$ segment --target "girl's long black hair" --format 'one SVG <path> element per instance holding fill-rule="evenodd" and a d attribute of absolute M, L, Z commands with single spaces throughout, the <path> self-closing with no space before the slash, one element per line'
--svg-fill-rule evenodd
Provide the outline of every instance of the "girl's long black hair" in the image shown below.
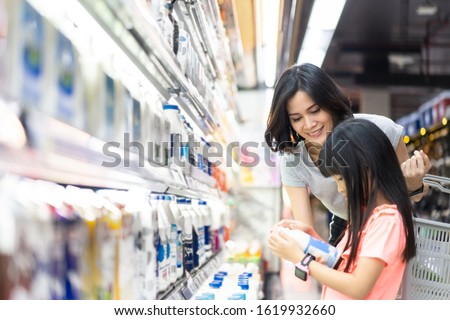
<path fill-rule="evenodd" d="M 362 119 L 350 119 L 339 124 L 327 138 L 319 157 L 319 169 L 325 177 L 340 175 L 344 180 L 347 192 L 349 237 L 344 249 L 350 248 L 350 257 L 345 269 L 346 273 L 355 260 L 360 238 L 360 234 L 376 206 L 377 195 L 380 191 L 386 199 L 393 204 L 396 204 L 402 218 L 406 237 L 406 245 L 403 254 L 404 261 L 408 261 L 416 255 L 416 250 L 412 216 L 412 208 L 406 183 L 395 151 L 391 143 L 383 131 L 370 121 Z"/>
<path fill-rule="evenodd" d="M 288 152 L 295 148 L 299 141 L 303 140 L 293 129 L 290 124 L 288 114 L 286 108 L 287 103 L 297 92 L 302 91 L 308 94 L 311 99 L 324 110 L 331 114 L 334 126 L 344 120 L 353 116 L 351 109 L 351 103 L 334 81 L 330 78 L 328 74 L 320 68 L 312 64 L 307 63 L 299 65 L 295 65 L 285 70 L 276 83 L 270 111 L 265 132 L 265 140 L 268 145 L 273 151 Z"/>

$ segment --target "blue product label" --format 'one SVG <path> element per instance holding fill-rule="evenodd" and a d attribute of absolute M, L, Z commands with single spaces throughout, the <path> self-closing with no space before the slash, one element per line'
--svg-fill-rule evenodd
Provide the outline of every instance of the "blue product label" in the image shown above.
<path fill-rule="evenodd" d="M 57 114 L 59 118 L 65 121 L 69 121 L 73 119 L 74 115 L 75 102 L 72 100 L 75 89 L 75 60 L 73 47 L 69 40 L 59 32 L 58 36 L 57 53 L 58 75 L 57 79 L 58 95 L 58 101 Z"/>
<path fill-rule="evenodd" d="M 198 235 L 194 227 L 193 234 L 193 255 L 194 267 L 198 267 L 199 265 L 199 240 Z"/>
<path fill-rule="evenodd" d="M 157 249 L 157 260 L 160 264 L 164 259 L 164 246 L 160 243 L 159 242 Z"/>
<path fill-rule="evenodd" d="M 181 149 L 181 157 L 184 161 L 185 160 L 189 158 L 189 148 L 187 144 L 188 143 L 182 142 Z"/>
<path fill-rule="evenodd" d="M 44 26 L 42 17 L 26 2 L 24 0 L 24 9 L 22 19 L 22 24 L 24 28 L 23 32 L 24 36 L 24 41 L 21 55 L 23 67 L 22 96 L 25 103 L 28 103 L 34 106 L 39 105 L 41 98 L 41 86 L 38 82 L 43 72 L 44 48 Z"/>
<path fill-rule="evenodd" d="M 185 270 L 190 271 L 194 268 L 193 253 L 193 243 L 192 239 L 184 239 L 183 243 L 184 243 L 183 249 L 184 249 L 183 259 L 184 261 Z"/>
<path fill-rule="evenodd" d="M 105 77 L 106 85 L 105 109 L 106 119 L 105 118 L 106 123 L 106 127 L 108 138 L 114 131 L 114 118 L 115 106 L 114 108 L 115 97 L 114 80 L 110 77 L 106 75 Z"/>
<path fill-rule="evenodd" d="M 183 247 L 182 236 L 182 232 L 183 231 L 179 230 L 177 232 L 177 268 L 181 268 L 183 263 Z"/>
<path fill-rule="evenodd" d="M 170 257 L 170 245 L 171 244 L 167 243 L 166 248 L 166 259 L 169 259 Z"/>
<path fill-rule="evenodd" d="M 81 274 L 80 265 L 82 257 L 81 253 L 83 252 L 82 243 L 83 229 L 80 218 L 72 221 L 68 221 L 65 226 L 65 255 L 66 270 L 65 271 L 65 293 L 64 300 L 78 300 L 81 296 L 80 286 L 81 280 Z"/>
<path fill-rule="evenodd" d="M 199 154 L 197 156 L 197 165 L 199 169 L 203 171 L 204 170 L 204 166 L 203 155 Z"/>
<path fill-rule="evenodd" d="M 137 141 L 141 139 L 141 108 L 139 100 L 133 99 L 133 125 L 132 123 L 133 131 L 133 141 Z"/>
<path fill-rule="evenodd" d="M 124 98 L 124 110 L 125 115 L 124 120 L 125 125 L 124 126 L 124 133 L 128 132 L 128 133 L 132 131 L 133 115 L 133 100 L 130 93 L 127 89 L 125 89 Z"/>
<path fill-rule="evenodd" d="M 210 226 L 206 225 L 204 227 L 204 234 L 205 246 L 208 245 L 210 245 Z"/>
<path fill-rule="evenodd" d="M 177 133 L 175 134 L 171 134 L 170 139 L 170 158 L 174 158 L 181 159 L 182 150 L 181 145 L 181 135 Z"/>
<path fill-rule="evenodd" d="M 327 266 L 332 267 L 333 267 L 339 256 L 338 252 L 335 247 L 332 246 L 320 240 L 311 237 L 308 245 L 306 249 L 305 247 L 305 252 L 308 252 L 314 256 L 319 256 L 323 257 L 326 261 Z"/>

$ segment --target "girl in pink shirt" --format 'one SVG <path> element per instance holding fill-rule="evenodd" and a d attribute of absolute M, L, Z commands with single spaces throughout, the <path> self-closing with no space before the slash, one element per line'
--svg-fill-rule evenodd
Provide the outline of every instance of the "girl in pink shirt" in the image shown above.
<path fill-rule="evenodd" d="M 278 256 L 296 264 L 303 263 L 302 270 L 323 284 L 322 299 L 395 299 L 398 291 L 406 264 L 416 253 L 411 204 L 406 184 L 394 149 L 385 134 L 372 122 L 361 119 L 350 119 L 339 124 L 327 138 L 325 144 L 320 153 L 318 166 L 325 177 L 332 177 L 336 180 L 338 191 L 347 198 L 348 226 L 337 246 L 342 251 L 341 260 L 333 270 L 319 261 L 305 257 L 303 250 L 293 238 L 282 232 L 272 232 L 269 238 L 269 248 Z M 311 227 L 299 221 L 283 220 L 276 225 L 304 231 L 319 239 L 319 235 Z"/>

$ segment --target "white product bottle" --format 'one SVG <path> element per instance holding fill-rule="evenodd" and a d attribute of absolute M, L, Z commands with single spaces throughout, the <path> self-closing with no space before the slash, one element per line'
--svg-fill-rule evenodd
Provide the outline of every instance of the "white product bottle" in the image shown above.
<path fill-rule="evenodd" d="M 55 44 L 55 29 L 26 1 L 11 1 L 10 10 L 8 13 L 9 24 L 6 60 L 6 77 L 8 81 L 4 81 L 7 87 L 6 93 L 26 107 L 39 109 L 47 111 L 45 101 L 49 78 L 52 68 L 52 61 Z"/>
<path fill-rule="evenodd" d="M 183 115 L 180 115 L 180 119 L 183 124 L 186 131 L 186 138 L 188 142 L 188 160 L 190 164 L 194 167 L 196 166 L 197 148 L 195 148 L 195 140 L 193 128 L 191 126 Z"/>
<path fill-rule="evenodd" d="M 183 140 L 183 136 L 187 136 L 183 132 L 183 125 L 180 120 L 180 112 L 178 106 L 174 105 L 164 105 L 163 108 L 165 114 L 167 118 L 170 123 L 171 130 L 170 143 L 170 164 L 181 167 L 184 170 L 187 166 L 188 159 L 187 146 L 187 139 Z"/>
<path fill-rule="evenodd" d="M 163 138 L 162 134 L 163 132 L 162 128 L 163 124 L 161 104 L 155 97 L 149 97 L 150 109 L 150 119 L 151 123 L 149 128 L 150 134 L 149 141 L 150 143 L 149 148 L 148 159 L 152 162 L 164 165 L 162 155 L 162 144 Z"/>
<path fill-rule="evenodd" d="M 191 208 L 195 212 L 196 218 L 196 226 L 198 234 L 198 246 L 199 264 L 200 266 L 204 264 L 206 260 L 205 251 L 205 236 L 204 227 L 205 225 L 204 220 L 203 213 L 200 209 L 198 204 L 197 200 L 195 204 L 193 203 Z"/>
<path fill-rule="evenodd" d="M 78 53 L 70 41 L 62 34 L 58 32 L 57 36 L 55 58 L 56 61 L 51 86 L 53 86 L 56 93 L 56 108 L 55 113 L 56 117 L 69 124 L 74 125 L 81 129 L 84 129 L 83 120 L 85 116 L 83 113 L 83 99 L 81 73 L 79 64 Z"/>
<path fill-rule="evenodd" d="M 181 154 L 183 158 L 185 161 L 184 165 L 182 169 L 184 173 L 189 175 L 191 174 L 189 157 L 190 159 L 189 140 L 189 134 L 187 126 L 187 123 L 184 116 L 180 114 L 179 115 L 179 119 L 181 126 Z"/>
<path fill-rule="evenodd" d="M 182 28 L 180 28 L 179 31 L 179 49 L 177 54 L 177 58 L 180 63 L 181 69 L 184 75 L 185 74 L 187 73 L 187 69 L 188 63 L 190 59 L 192 47 L 191 49 L 191 41 L 190 36 L 188 32 Z"/>
<path fill-rule="evenodd" d="M 220 233 L 221 214 L 219 210 L 218 211 L 216 206 L 210 205 L 209 207 L 211 211 L 212 214 L 210 234 L 210 239 L 212 254 L 215 254 L 219 252 L 221 248 L 220 246 L 221 244 L 219 239 Z"/>
<path fill-rule="evenodd" d="M 333 246 L 320 240 L 315 238 L 304 232 L 300 230 L 293 230 L 282 227 L 278 227 L 279 232 L 284 232 L 295 238 L 299 244 L 305 254 L 308 253 L 312 255 L 317 258 L 319 257 L 324 259 L 327 266 L 333 268 L 339 260 L 341 254 L 340 250 Z"/>
<path fill-rule="evenodd" d="M 156 244 L 157 246 L 158 275 L 158 291 L 161 292 L 165 291 L 169 285 L 168 264 L 168 260 L 166 257 L 166 252 L 168 244 L 167 230 L 167 226 L 162 212 L 158 208 L 159 199 L 160 195 L 151 195 L 151 201 L 152 207 L 156 208 L 157 212 L 158 220 L 158 240 Z"/>
<path fill-rule="evenodd" d="M 161 202 L 163 206 L 168 222 L 170 226 L 169 243 L 170 249 L 169 261 L 170 275 L 170 282 L 174 284 L 177 279 L 177 223 L 174 214 L 171 209 L 170 204 L 172 200 L 171 196 L 166 195 L 162 196 L 162 200 Z"/>
<path fill-rule="evenodd" d="M 179 207 L 182 217 L 182 225 L 183 231 L 182 235 L 183 243 L 183 259 L 184 269 L 190 273 L 194 268 L 194 260 L 193 237 L 192 232 L 193 230 L 192 219 L 189 211 L 186 204 L 186 199 L 182 198 L 177 200 L 178 207 Z"/>
<path fill-rule="evenodd" d="M 176 251 L 177 270 L 176 272 L 178 280 L 183 276 L 184 271 L 183 260 L 183 243 L 182 234 L 183 230 L 182 225 L 182 214 L 179 208 L 174 196 L 168 196 L 172 199 L 169 200 L 169 205 L 177 226 L 177 242 Z"/>
<path fill-rule="evenodd" d="M 209 259 L 210 258 L 212 254 L 211 247 L 211 240 L 210 235 L 211 229 L 212 217 L 211 212 L 208 206 L 206 201 L 200 201 L 198 202 L 200 213 L 201 211 L 203 216 L 204 230 L 204 243 L 205 259 Z"/>
<path fill-rule="evenodd" d="M 157 289 L 156 290 L 157 283 L 156 270 L 156 251 L 154 245 L 154 228 L 157 228 L 154 223 L 152 215 L 152 208 L 146 199 L 148 195 L 147 192 L 139 189 L 130 189 L 130 198 L 133 203 L 137 204 L 137 208 L 138 212 L 136 218 L 137 229 L 138 234 L 136 244 L 136 260 L 137 265 L 136 280 L 138 287 L 138 298 L 150 300 L 156 299 Z"/>
<path fill-rule="evenodd" d="M 199 237 L 199 229 L 198 231 L 199 224 L 198 217 L 196 211 L 193 209 L 192 204 L 192 200 L 190 199 L 186 199 L 186 207 L 192 220 L 192 224 L 193 248 L 193 254 L 194 268 L 198 268 L 200 265 L 200 261 L 201 251 Z"/>
<path fill-rule="evenodd" d="M 169 119 L 165 113 L 164 113 L 162 108 L 160 108 L 160 112 L 162 124 L 162 145 L 161 143 L 162 149 L 162 165 L 164 166 L 168 166 L 170 157 L 170 153 L 171 131 L 171 124 Z M 162 106 L 162 104 L 160 100 L 158 106 Z"/>

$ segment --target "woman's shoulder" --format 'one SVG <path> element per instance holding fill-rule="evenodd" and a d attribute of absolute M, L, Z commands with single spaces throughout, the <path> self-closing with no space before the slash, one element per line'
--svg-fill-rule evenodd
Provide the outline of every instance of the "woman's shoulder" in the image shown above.
<path fill-rule="evenodd" d="M 296 176 L 302 175 L 302 176 L 311 170 L 310 167 L 315 167 L 308 156 L 303 140 L 297 146 L 292 152 L 285 152 L 281 155 L 280 164 L 282 174 L 284 173 L 288 173 L 292 174 Z"/>
<path fill-rule="evenodd" d="M 363 119 L 370 121 L 376 125 L 389 136 L 392 135 L 396 136 L 398 134 L 402 131 L 403 127 L 400 125 L 396 123 L 391 119 L 385 116 L 374 114 L 356 113 L 358 114 L 354 114 L 355 119 L 356 118 Z"/>
<path fill-rule="evenodd" d="M 283 160 L 287 161 L 292 160 L 301 156 L 305 149 L 303 140 L 302 142 L 301 140 L 296 147 L 288 152 L 286 151 L 280 154 L 282 160 Z"/>
<path fill-rule="evenodd" d="M 359 113 L 355 113 L 354 116 L 356 118 L 368 120 L 375 123 L 376 124 L 383 122 L 386 123 L 393 123 L 395 122 L 391 119 L 385 116 L 376 114 Z"/>

